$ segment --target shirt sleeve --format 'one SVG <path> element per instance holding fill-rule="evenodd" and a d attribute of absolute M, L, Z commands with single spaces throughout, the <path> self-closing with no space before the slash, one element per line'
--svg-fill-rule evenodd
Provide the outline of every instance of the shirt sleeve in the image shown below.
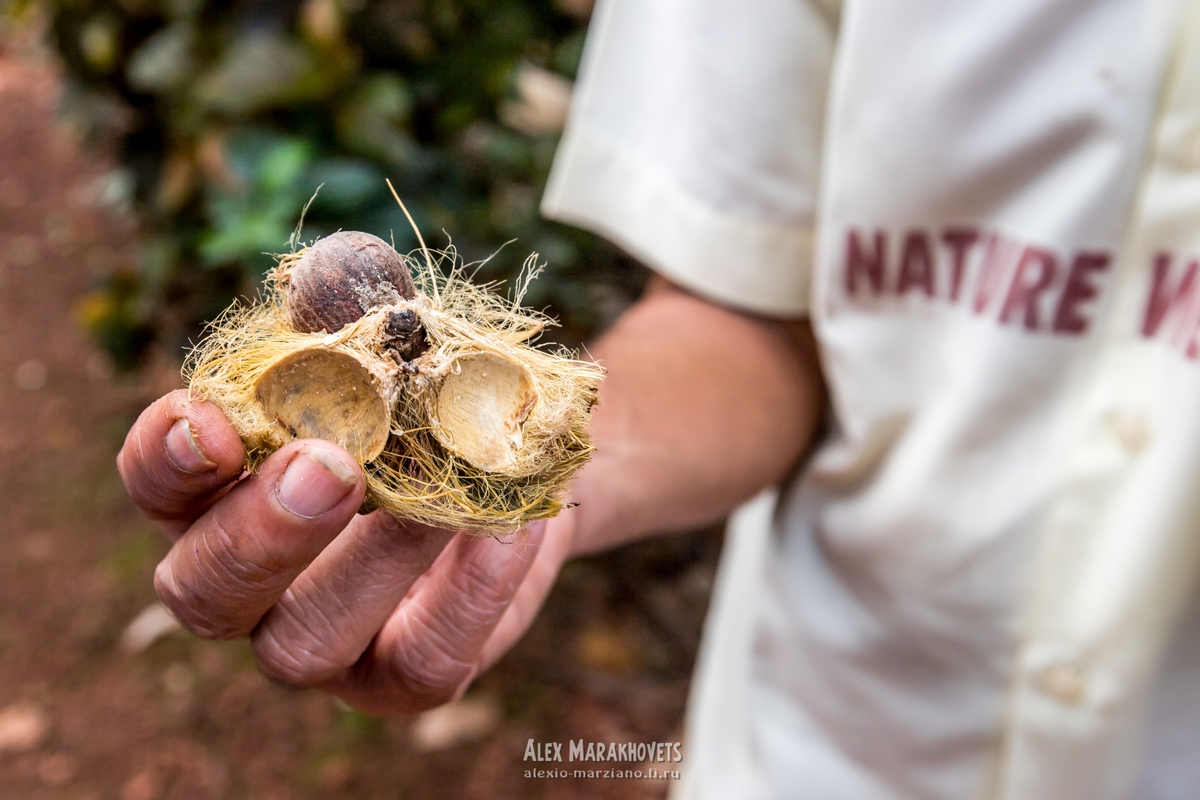
<path fill-rule="evenodd" d="M 709 299 L 752 312 L 793 318 L 807 314 L 811 277 L 824 110 L 837 26 L 837 10 L 826 0 L 599 0 L 593 19 L 568 122 L 541 205 L 545 215 L 604 235 L 670 279 Z"/>

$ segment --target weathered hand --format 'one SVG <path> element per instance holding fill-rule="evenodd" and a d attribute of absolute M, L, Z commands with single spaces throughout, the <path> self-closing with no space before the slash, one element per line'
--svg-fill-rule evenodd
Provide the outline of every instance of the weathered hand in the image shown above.
<path fill-rule="evenodd" d="M 129 494 L 147 515 L 163 524 L 176 543 L 155 572 L 155 587 L 161 599 L 189 630 L 208 639 L 250 637 L 263 674 L 288 685 L 320 687 L 367 711 L 413 713 L 450 701 L 519 639 L 540 606 L 571 547 L 572 525 L 569 512 L 548 523 L 534 523 L 507 541 L 397 521 L 383 511 L 357 517 L 364 492 L 362 469 L 345 451 L 328 441 L 310 440 L 291 442 L 267 459 L 255 475 L 243 475 L 244 452 L 236 432 L 214 404 L 190 401 L 182 390 L 163 397 L 141 413 L 116 461 Z"/>

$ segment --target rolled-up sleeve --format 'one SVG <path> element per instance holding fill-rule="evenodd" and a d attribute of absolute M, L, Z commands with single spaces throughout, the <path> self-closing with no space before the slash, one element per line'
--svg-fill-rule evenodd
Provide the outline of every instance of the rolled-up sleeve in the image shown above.
<path fill-rule="evenodd" d="M 785 317 L 804 316 L 808 309 L 818 202 L 824 110 L 836 34 L 836 8 L 815 0 L 599 0 L 593 20 L 566 130 L 541 204 L 544 215 L 591 230 L 615 242 L 665 276 L 703 296 L 747 311 Z"/>

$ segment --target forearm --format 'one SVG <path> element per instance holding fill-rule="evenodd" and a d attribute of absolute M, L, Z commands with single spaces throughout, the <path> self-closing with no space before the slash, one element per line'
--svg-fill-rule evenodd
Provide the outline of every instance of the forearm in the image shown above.
<path fill-rule="evenodd" d="M 740 314 L 705 301 L 660 280 L 590 351 L 608 371 L 591 423 L 597 451 L 574 485 L 574 553 L 586 553 L 625 542 L 649 532 L 684 529 L 717 520 L 757 491 L 782 479 L 807 448 L 822 414 L 823 386 L 808 323 L 786 323 Z"/>

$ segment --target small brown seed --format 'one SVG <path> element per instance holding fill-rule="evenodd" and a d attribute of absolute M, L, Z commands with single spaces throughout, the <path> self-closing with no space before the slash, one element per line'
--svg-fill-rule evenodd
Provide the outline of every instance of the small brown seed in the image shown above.
<path fill-rule="evenodd" d="M 291 273 L 288 286 L 288 303 L 292 323 L 300 332 L 334 332 L 359 319 L 370 310 L 415 297 L 415 287 L 405 263 L 391 246 L 378 237 L 363 232 L 345 231 L 318 240 L 297 262 Z"/>

